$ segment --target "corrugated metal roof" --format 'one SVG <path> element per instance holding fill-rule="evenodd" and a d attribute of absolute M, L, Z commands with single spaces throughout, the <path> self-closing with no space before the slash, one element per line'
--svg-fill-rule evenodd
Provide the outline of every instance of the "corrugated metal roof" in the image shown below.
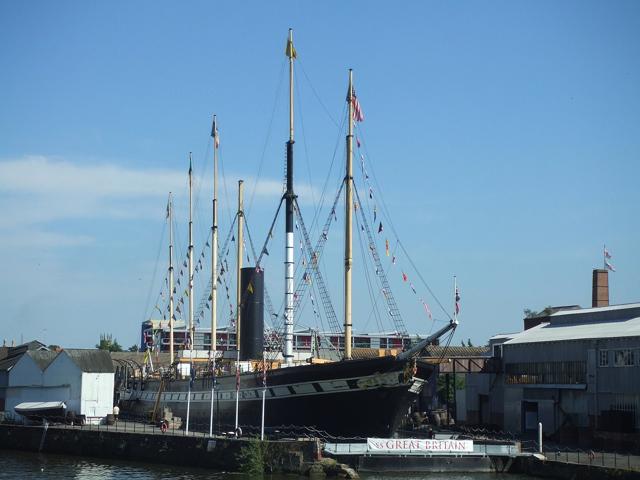
<path fill-rule="evenodd" d="M 94 349 L 66 349 L 62 351 L 67 354 L 81 369 L 84 373 L 114 373 L 114 368 L 109 351 Z"/>
<path fill-rule="evenodd" d="M 58 352 L 38 350 L 39 351 L 29 351 L 25 353 L 30 356 L 35 362 L 42 371 L 47 368 L 49 364 L 53 361 L 58 354 Z"/>
<path fill-rule="evenodd" d="M 617 321 L 587 322 L 583 323 L 578 322 L 561 324 L 545 323 L 541 324 L 517 334 L 514 338 L 506 342 L 505 345 L 525 344 L 529 343 L 550 342 L 604 338 L 631 337 L 640 336 L 640 316 L 632 319 Z"/>
<path fill-rule="evenodd" d="M 1 360 L 0 363 L 0 371 L 9 371 L 18 361 L 21 357 L 22 356 L 13 356 L 15 357 L 11 357 Z"/>
<path fill-rule="evenodd" d="M 434 357 L 438 357 L 442 356 L 447 357 L 477 357 L 486 356 L 489 351 L 489 346 L 483 346 L 478 347 L 472 346 L 454 346 L 432 345 L 428 345 L 425 350 L 426 356 Z"/>
<path fill-rule="evenodd" d="M 636 308 L 640 308 L 640 303 L 631 303 L 629 304 L 610 305 L 605 307 L 585 308 L 581 309 L 561 310 L 554 313 L 549 316 L 554 317 L 574 315 L 582 315 L 586 314 L 603 312 L 614 311 L 626 310 Z"/>

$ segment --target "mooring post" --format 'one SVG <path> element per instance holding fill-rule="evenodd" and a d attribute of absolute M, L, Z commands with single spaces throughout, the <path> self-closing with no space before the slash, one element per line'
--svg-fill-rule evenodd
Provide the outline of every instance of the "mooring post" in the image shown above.
<path fill-rule="evenodd" d="M 540 421 L 538 424 L 538 437 L 539 449 L 539 453 L 542 454 L 543 452 L 542 433 L 542 424 Z"/>

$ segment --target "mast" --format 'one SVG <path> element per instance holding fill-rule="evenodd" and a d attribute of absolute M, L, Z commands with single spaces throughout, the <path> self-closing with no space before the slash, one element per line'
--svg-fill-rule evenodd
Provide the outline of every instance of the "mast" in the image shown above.
<path fill-rule="evenodd" d="M 216 114 L 213 117 L 212 131 L 211 135 L 214 140 L 213 190 L 212 213 L 212 235 L 211 258 L 211 343 L 210 350 L 212 358 L 215 358 L 217 347 L 217 252 L 218 236 L 217 213 L 217 176 L 218 154 L 219 140 L 216 119 Z"/>
<path fill-rule="evenodd" d="M 191 357 L 194 345 L 194 308 L 193 285 L 194 268 L 193 263 L 193 251 L 194 247 L 193 242 L 192 201 L 192 186 L 193 182 L 192 161 L 192 155 L 190 151 L 189 156 L 190 163 L 189 170 L 189 223 L 188 234 L 189 238 L 188 257 L 189 279 L 188 289 L 189 299 L 189 315 L 190 355 Z"/>
<path fill-rule="evenodd" d="M 347 158 L 346 163 L 345 186 L 345 244 L 344 269 L 344 360 L 350 360 L 352 356 L 351 352 L 352 324 L 352 215 L 353 195 L 352 191 L 353 175 L 353 168 L 352 164 L 353 156 L 353 126 L 354 122 L 353 101 L 353 76 L 351 68 L 349 71 L 349 83 L 347 99 L 348 105 L 348 133 L 346 139 Z"/>
<path fill-rule="evenodd" d="M 172 365 L 174 361 L 174 300 L 173 285 L 174 281 L 173 252 L 173 228 L 172 195 L 170 191 L 169 195 L 167 209 L 167 216 L 169 224 L 169 334 L 170 350 L 170 365 Z"/>
<path fill-rule="evenodd" d="M 214 144 L 213 188 L 212 215 L 212 234 L 211 257 L 211 330 L 210 357 L 212 373 L 210 411 L 210 418 L 209 435 L 213 436 L 213 411 L 216 376 L 215 377 L 217 341 L 217 245 L 218 241 L 217 210 L 217 169 L 219 140 L 216 119 L 216 115 L 213 115 L 212 134 Z"/>
<path fill-rule="evenodd" d="M 285 304 L 284 319 L 285 327 L 284 338 L 285 342 L 284 349 L 284 357 L 286 365 L 291 366 L 293 362 L 293 325 L 294 283 L 294 205 L 295 195 L 293 191 L 293 160 L 294 126 L 293 81 L 293 68 L 296 52 L 293 43 L 293 36 L 292 29 L 290 29 L 286 48 L 286 54 L 289 59 L 289 139 L 287 143 L 286 174 L 286 190 L 285 194 L 286 208 L 285 282 Z"/>
<path fill-rule="evenodd" d="M 235 416 L 235 431 L 238 432 L 239 406 L 239 390 L 240 378 L 239 374 L 241 323 L 241 307 L 242 303 L 241 278 L 241 273 L 243 257 L 243 180 L 238 180 L 238 210 L 237 214 L 238 218 L 237 243 L 237 285 L 236 296 L 237 300 L 236 313 L 236 348 L 237 352 L 236 367 L 236 393 Z"/>

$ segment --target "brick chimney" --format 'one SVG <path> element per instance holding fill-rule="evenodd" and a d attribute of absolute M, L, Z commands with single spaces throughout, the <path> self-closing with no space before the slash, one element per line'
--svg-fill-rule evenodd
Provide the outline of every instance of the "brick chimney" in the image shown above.
<path fill-rule="evenodd" d="M 608 270 L 602 269 L 594 269 L 593 272 L 592 295 L 592 307 L 604 307 L 609 305 Z"/>

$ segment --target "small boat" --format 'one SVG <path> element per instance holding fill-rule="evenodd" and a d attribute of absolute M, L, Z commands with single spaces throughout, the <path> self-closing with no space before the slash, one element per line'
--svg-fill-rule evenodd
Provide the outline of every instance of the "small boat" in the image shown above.
<path fill-rule="evenodd" d="M 19 404 L 14 407 L 14 411 L 18 414 L 30 420 L 39 421 L 44 419 L 54 421 L 62 421 L 66 418 L 67 407 L 65 403 L 61 401 L 51 401 L 49 402 L 24 402 Z"/>

